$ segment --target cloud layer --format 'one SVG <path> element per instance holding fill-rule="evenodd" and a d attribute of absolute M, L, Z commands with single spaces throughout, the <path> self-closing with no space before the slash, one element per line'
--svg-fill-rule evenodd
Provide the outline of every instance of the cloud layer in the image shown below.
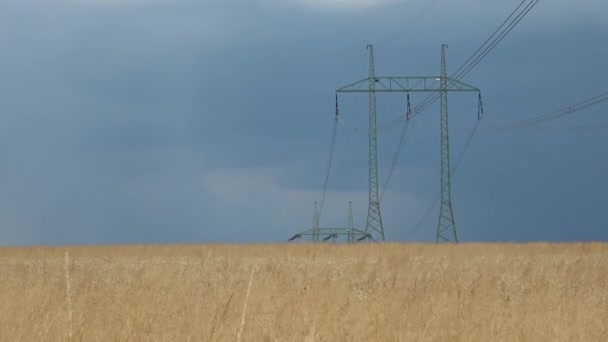
<path fill-rule="evenodd" d="M 311 224 L 313 202 L 319 200 L 334 111 L 334 89 L 367 75 L 367 43 L 376 42 L 376 69 L 383 74 L 437 74 L 440 43 L 449 43 L 449 67 L 451 71 L 482 43 L 516 3 L 471 1 L 458 5 L 440 0 L 411 30 L 385 42 L 428 2 L 358 1 L 108 1 L 64 0 L 59 2 L 12 0 L 0 2 L 0 91 L 3 95 L 0 131 L 0 244 L 128 243 L 133 242 L 278 242 Z M 454 207 L 464 240 L 592 239 L 606 238 L 600 209 L 608 204 L 600 186 L 608 170 L 602 134 L 573 132 L 557 134 L 533 130 L 501 135 L 479 131 L 453 181 Z M 482 88 L 488 121 L 495 124 L 523 118 L 571 104 L 606 86 L 602 71 L 608 52 L 600 43 L 607 33 L 597 13 L 605 13 L 606 5 L 588 0 L 592 10 L 570 2 L 544 2 L 468 76 L 466 81 Z M 438 107 L 432 107 L 414 122 L 382 207 L 388 238 L 402 241 L 426 211 L 438 192 Z M 363 228 L 367 211 L 367 99 L 364 95 L 340 96 L 341 116 L 359 132 L 340 125 L 334 162 L 322 221 L 328 225 L 345 225 L 349 200 L 353 202 L 357 227 Z M 451 148 L 455 159 L 462 147 L 477 110 L 475 96 L 450 95 Z M 382 124 L 404 113 L 405 98 L 401 95 L 378 97 L 378 121 Z M 398 129 L 379 135 L 380 183 L 384 180 L 399 135 Z M 437 218 L 434 211 L 413 238 L 432 241 Z M 604 122 L 602 107 L 563 124 Z M 412 104 L 420 103 L 425 95 L 412 94 Z"/>

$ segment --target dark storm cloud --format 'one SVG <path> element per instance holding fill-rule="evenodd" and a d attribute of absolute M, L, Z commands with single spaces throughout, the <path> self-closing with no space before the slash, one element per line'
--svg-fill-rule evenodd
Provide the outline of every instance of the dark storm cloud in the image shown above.
<path fill-rule="evenodd" d="M 454 70 L 488 36 L 514 4 L 467 1 L 461 6 L 440 4 L 411 30 L 388 41 L 403 25 L 404 13 L 412 13 L 424 6 L 422 2 L 326 5 L 320 2 L 197 2 L 65 0 L 51 4 L 43 1 L 4 1 L 0 6 L 0 90 L 2 97 L 0 196 L 0 244 L 29 244 L 239 241 L 281 241 L 300 227 L 310 226 L 313 200 L 318 200 L 333 118 L 333 89 L 366 76 L 366 42 L 377 42 L 377 71 L 383 74 L 432 74 L 438 72 L 440 43 L 449 43 L 449 70 Z M 606 239 L 608 233 L 600 230 L 608 159 L 602 157 L 603 134 L 563 133 L 528 131 L 499 134 L 479 131 L 454 181 L 455 208 L 461 236 L 468 240 L 539 240 Z M 466 80 L 482 88 L 489 122 L 496 123 L 520 119 L 574 103 L 603 86 L 602 63 L 608 56 L 608 50 L 595 44 L 607 31 L 599 16 L 607 10 L 602 3 L 590 1 L 593 11 L 572 11 L 564 1 L 538 7 Z M 383 206 L 389 239 L 404 239 L 409 228 L 421 217 L 438 190 L 437 106 L 430 108 L 415 124 Z M 343 117 L 359 131 L 341 125 L 324 218 L 330 224 L 345 223 L 347 202 L 352 199 L 359 228 L 366 215 L 366 97 L 346 96 L 340 98 Z M 450 97 L 454 156 L 459 152 L 475 114 L 475 97 Z M 399 129 L 380 136 L 381 177 L 385 176 Z M 403 113 L 403 100 L 379 101 L 379 121 L 385 122 Z M 432 240 L 434 213 L 414 238 Z M 602 120 L 600 107 L 583 114 L 581 120 Z"/>

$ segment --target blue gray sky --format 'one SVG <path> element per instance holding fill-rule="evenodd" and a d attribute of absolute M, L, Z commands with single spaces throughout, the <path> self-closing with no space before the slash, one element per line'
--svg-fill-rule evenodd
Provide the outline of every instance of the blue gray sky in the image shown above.
<path fill-rule="evenodd" d="M 367 75 L 367 43 L 375 44 L 377 75 L 431 75 L 439 73 L 440 44 L 448 44 L 448 74 L 462 64 L 521 1 L 439 0 L 415 25 L 408 25 L 430 1 L 314 0 L 174 0 L 1 0 L 0 9 L 0 245 L 153 243 L 280 242 L 312 224 L 313 201 L 320 199 L 334 113 L 334 89 Z M 607 131 L 567 127 L 608 123 L 606 103 L 549 124 L 558 127 L 497 132 L 483 128 L 554 111 L 606 90 L 608 5 L 604 0 L 542 1 L 499 46 L 463 80 L 482 89 L 486 116 L 453 180 L 453 202 L 461 241 L 573 241 L 608 240 L 608 226 L 603 212 L 608 206 Z M 382 207 L 386 236 L 390 241 L 433 241 L 438 217 L 436 210 L 410 238 L 407 234 L 439 193 L 439 109 L 437 103 L 414 120 Z M 322 225 L 346 225 L 348 201 L 353 201 L 356 227 L 363 228 L 367 211 L 367 97 L 361 93 L 340 98 L 341 115 L 350 127 L 340 125 Z M 472 94 L 449 95 L 453 159 L 457 156 L 476 117 L 476 97 Z M 406 104 L 402 95 L 378 95 L 378 120 L 380 125 L 402 115 Z M 383 184 L 400 128 L 379 135 L 380 180 Z M 414 95 L 413 106 L 425 96 Z"/>

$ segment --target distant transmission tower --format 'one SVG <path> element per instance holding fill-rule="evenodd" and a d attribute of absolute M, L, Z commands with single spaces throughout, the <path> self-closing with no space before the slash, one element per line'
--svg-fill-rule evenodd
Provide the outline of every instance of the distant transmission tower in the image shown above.
<path fill-rule="evenodd" d="M 447 92 L 481 92 L 478 88 L 452 78 L 447 77 L 445 49 L 447 45 L 443 44 L 441 48 L 441 69 L 440 76 L 390 76 L 380 77 L 375 75 L 374 57 L 373 46 L 368 44 L 369 56 L 369 77 L 337 89 L 335 93 L 369 93 L 369 202 L 367 223 L 365 232 L 378 241 L 385 241 L 385 237 L 378 196 L 377 128 L 376 119 L 376 94 L 380 92 L 387 93 L 404 93 L 417 92 L 440 93 L 441 163 L 441 205 L 436 238 L 436 242 L 457 242 L 457 238 L 451 198 L 448 115 L 447 98 Z M 367 89 L 363 88 L 367 83 Z"/>
<path fill-rule="evenodd" d="M 355 228 L 352 209 L 352 203 L 349 201 L 349 212 L 347 226 L 335 227 L 320 227 L 319 222 L 319 214 L 316 201 L 315 203 L 312 226 L 312 228 L 301 232 L 294 235 L 287 240 L 290 242 L 295 242 L 309 236 L 312 238 L 312 242 L 316 243 L 332 241 L 334 243 L 344 241 L 344 237 L 346 237 L 346 243 L 350 244 L 352 243 L 366 241 L 375 241 L 371 235 Z"/>

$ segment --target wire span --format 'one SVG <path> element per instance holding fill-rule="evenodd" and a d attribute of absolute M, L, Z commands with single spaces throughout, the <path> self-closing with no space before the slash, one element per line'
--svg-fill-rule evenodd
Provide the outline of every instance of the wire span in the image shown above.
<path fill-rule="evenodd" d="M 379 198 L 379 202 L 381 203 L 390 181 L 395 167 L 399 158 L 401 149 L 404 145 L 404 142 L 409 125 L 410 121 L 409 118 L 403 127 L 400 137 L 399 142 L 390 167 L 388 173 L 387 178 L 384 184 L 383 189 Z M 411 115 L 411 110 L 410 97 L 408 92 L 407 97 L 407 107 L 406 116 L 408 119 Z"/>
<path fill-rule="evenodd" d="M 336 109 L 331 141 L 330 145 L 330 149 L 327 162 L 324 182 L 317 220 L 317 223 L 320 219 L 326 195 L 331 168 L 333 157 L 339 119 L 338 99 L 338 95 L 336 93 Z"/>
<path fill-rule="evenodd" d="M 429 4 L 425 7 L 422 10 L 414 19 L 407 24 L 401 29 L 397 31 L 394 35 L 389 38 L 385 40 L 380 42 L 382 44 L 390 42 L 400 35 L 407 31 L 419 20 L 431 9 L 437 0 L 431 0 Z"/>
<path fill-rule="evenodd" d="M 596 105 L 606 101 L 608 101 L 608 90 L 602 93 L 575 104 L 563 108 L 552 112 L 534 117 L 529 119 L 513 122 L 508 124 L 485 127 L 482 129 L 495 130 L 510 130 L 534 126 L 566 116 Z"/>
<path fill-rule="evenodd" d="M 519 23 L 541 0 L 533 0 L 530 2 L 511 20 L 521 7 L 527 0 L 523 0 L 499 27 L 495 31 L 470 58 L 458 68 L 451 78 L 453 80 L 459 81 L 465 76 L 487 56 Z M 414 116 L 422 112 L 439 98 L 439 93 L 437 92 L 430 95 L 418 106 L 414 110 Z M 452 87 L 455 82 L 450 82 L 448 88 Z M 497 33 L 499 33 L 497 37 L 490 41 Z M 506 22 L 510 23 L 505 27 Z"/>
<path fill-rule="evenodd" d="M 487 56 L 523 19 L 541 0 L 522 0 L 519 4 L 489 37 L 457 70 L 450 78 L 455 81 L 459 81 L 465 76 Z M 426 97 L 422 102 L 413 109 L 412 117 L 420 114 L 439 99 L 439 92 L 435 92 Z M 406 119 L 403 117 L 399 117 L 378 128 L 380 132 L 384 132 L 400 125 Z M 452 87 L 454 83 L 449 81 L 448 88 Z"/>

